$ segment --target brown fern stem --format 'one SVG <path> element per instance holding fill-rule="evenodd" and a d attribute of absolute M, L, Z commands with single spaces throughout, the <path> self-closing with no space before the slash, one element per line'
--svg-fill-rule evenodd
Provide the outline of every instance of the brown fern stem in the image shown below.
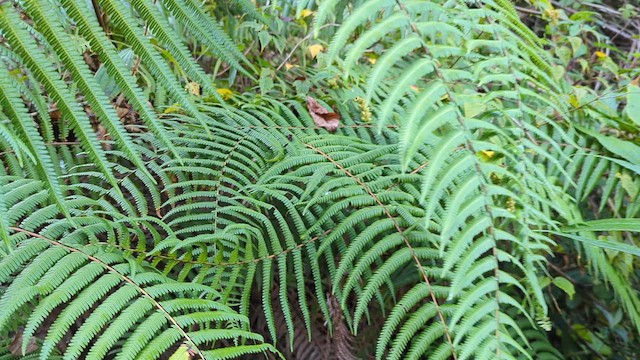
<path fill-rule="evenodd" d="M 160 254 L 151 254 L 146 251 L 137 249 L 130 248 L 115 244 L 104 242 L 100 242 L 89 244 L 90 245 L 99 245 L 112 246 L 121 250 L 135 253 L 139 253 L 167 260 L 175 261 L 180 263 L 216 267 L 227 267 L 249 265 L 247 264 L 257 263 L 268 260 L 272 260 L 296 250 L 298 250 L 309 244 L 314 242 L 330 233 L 334 229 L 328 229 L 320 235 L 307 240 L 293 247 L 287 248 L 277 253 L 272 254 L 259 258 L 252 259 L 247 261 L 243 261 L 223 263 L 216 263 L 204 261 L 179 259 Z"/>
<path fill-rule="evenodd" d="M 310 144 L 304 143 L 306 147 L 316 152 L 328 160 L 339 169 L 359 184 L 376 202 L 380 206 L 381 206 L 387 217 L 392 221 L 397 232 L 401 235 L 406 246 L 409 250 L 416 265 L 423 279 L 428 286 L 431 299 L 435 306 L 440 320 L 443 325 L 446 337 L 451 349 L 454 360 L 457 359 L 452 340 L 447 324 L 436 296 L 429 279 L 415 251 L 406 237 L 405 238 L 403 230 L 385 205 L 369 187 L 360 179 L 326 153 Z"/>
<path fill-rule="evenodd" d="M 205 359 L 204 355 L 191 338 L 179 324 L 175 318 L 157 301 L 143 288 L 136 283 L 130 278 L 96 257 L 87 254 L 81 250 L 61 243 L 36 233 L 17 227 L 9 227 L 9 229 L 26 234 L 32 237 L 40 239 L 49 242 L 51 245 L 63 248 L 69 251 L 81 254 L 91 261 L 99 264 L 110 272 L 114 273 L 121 277 L 122 280 L 136 288 L 143 296 L 149 299 L 160 312 L 164 314 L 167 319 L 177 328 L 184 338 L 196 351 L 201 358 Z"/>

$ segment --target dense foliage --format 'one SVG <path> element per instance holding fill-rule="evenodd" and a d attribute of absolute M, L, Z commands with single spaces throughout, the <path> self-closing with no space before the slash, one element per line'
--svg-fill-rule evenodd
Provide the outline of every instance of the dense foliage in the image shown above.
<path fill-rule="evenodd" d="M 601 4 L 566 1 L 511 2 L 503 0 L 218 1 L 172 0 L 8 0 L 0 1 L 0 354 L 4 358 L 76 359 L 235 358 L 339 359 L 580 359 L 590 356 L 628 360 L 640 357 L 640 243 L 640 83 L 639 13 L 632 3 Z"/>

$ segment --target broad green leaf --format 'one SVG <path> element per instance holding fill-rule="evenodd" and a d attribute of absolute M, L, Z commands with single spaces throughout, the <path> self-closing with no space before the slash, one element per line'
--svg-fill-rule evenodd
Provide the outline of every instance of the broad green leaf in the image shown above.
<path fill-rule="evenodd" d="M 192 358 L 189 352 L 189 345 L 185 344 L 182 344 L 177 350 L 174 354 L 169 357 L 169 360 L 188 360 L 192 359 Z"/>
<path fill-rule="evenodd" d="M 557 232 L 553 231 L 549 233 L 568 238 L 581 242 L 582 242 L 588 245 L 599 247 L 605 249 L 615 250 L 631 254 L 636 256 L 640 256 L 640 247 L 624 243 L 609 241 L 611 240 L 603 240 L 595 239 L 590 237 Z"/>
<path fill-rule="evenodd" d="M 553 284 L 562 290 L 568 295 L 571 300 L 575 294 L 575 289 L 573 283 L 572 283 L 567 279 L 563 277 L 557 277 L 553 279 Z"/>
<path fill-rule="evenodd" d="M 270 69 L 266 68 L 262 68 L 259 81 L 260 92 L 264 95 L 272 89 L 274 85 L 273 78 L 274 72 Z"/>
<path fill-rule="evenodd" d="M 583 224 L 570 226 L 571 227 L 565 227 L 560 230 L 569 232 L 586 231 L 625 231 L 640 232 L 640 218 L 628 218 L 626 219 L 603 219 L 584 222 Z"/>
<path fill-rule="evenodd" d="M 264 50 L 268 45 L 271 39 L 271 37 L 268 31 L 264 30 L 258 32 L 258 37 L 260 44 L 261 51 L 262 50 Z"/>
<path fill-rule="evenodd" d="M 627 88 L 627 104 L 625 110 L 630 119 L 637 125 L 640 126 L 640 86 L 631 84 Z"/>
<path fill-rule="evenodd" d="M 608 150 L 622 158 L 636 165 L 640 165 L 640 146 L 628 141 L 621 140 L 617 138 L 600 134 L 593 130 L 576 125 L 579 130 L 595 138 Z"/>

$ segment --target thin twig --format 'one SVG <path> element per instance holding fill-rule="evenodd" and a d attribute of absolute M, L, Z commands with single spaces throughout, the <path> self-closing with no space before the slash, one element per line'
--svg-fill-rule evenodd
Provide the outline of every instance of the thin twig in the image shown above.
<path fill-rule="evenodd" d="M 615 26 L 603 21 L 598 24 L 599 25 L 615 34 L 617 34 L 623 37 L 628 40 L 632 41 L 637 41 L 632 34 L 627 33 L 622 31 L 619 27 Z M 569 13 L 574 14 L 579 11 L 562 5 L 558 1 L 552 0 L 552 4 L 556 7 L 563 9 Z M 590 3 L 585 3 L 586 6 Z"/>
<path fill-rule="evenodd" d="M 305 41 L 309 40 L 313 35 L 313 31 L 307 35 L 296 44 L 290 52 L 276 69 L 276 71 L 278 71 L 286 64 L 293 54 L 298 47 Z M 333 23 L 329 23 L 320 27 L 319 30 L 331 26 L 338 26 L 341 24 Z"/>
<path fill-rule="evenodd" d="M 138 56 L 132 70 L 132 76 L 136 76 L 141 60 L 141 56 Z M 149 25 L 150 24 L 146 23 L 144 29 L 144 36 L 146 37 L 148 35 Z M 154 0 L 153 3 L 154 7 L 156 5 L 157 1 L 158 0 Z"/>
<path fill-rule="evenodd" d="M 225 73 L 232 68 L 231 67 L 231 66 L 227 64 L 227 66 L 217 73 L 214 78 L 217 78 Z M 252 41 L 245 51 L 243 53 L 245 56 L 250 52 L 253 47 L 255 43 L 255 41 Z"/>

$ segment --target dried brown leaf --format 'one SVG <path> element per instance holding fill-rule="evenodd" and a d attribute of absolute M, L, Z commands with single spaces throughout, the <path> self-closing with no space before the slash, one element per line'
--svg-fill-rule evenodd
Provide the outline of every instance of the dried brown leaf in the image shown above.
<path fill-rule="evenodd" d="M 317 101 L 311 97 L 307 95 L 307 106 L 310 113 L 316 125 L 320 127 L 324 128 L 331 132 L 335 132 L 339 126 L 340 116 L 338 113 L 332 112 L 321 105 Z"/>
<path fill-rule="evenodd" d="M 22 355 L 23 332 L 23 328 L 21 326 L 18 332 L 14 336 L 10 345 L 9 346 L 9 350 L 13 356 L 18 356 Z M 29 340 L 26 350 L 25 355 L 33 352 L 38 349 L 38 345 L 36 341 L 36 337 L 32 336 Z"/>

